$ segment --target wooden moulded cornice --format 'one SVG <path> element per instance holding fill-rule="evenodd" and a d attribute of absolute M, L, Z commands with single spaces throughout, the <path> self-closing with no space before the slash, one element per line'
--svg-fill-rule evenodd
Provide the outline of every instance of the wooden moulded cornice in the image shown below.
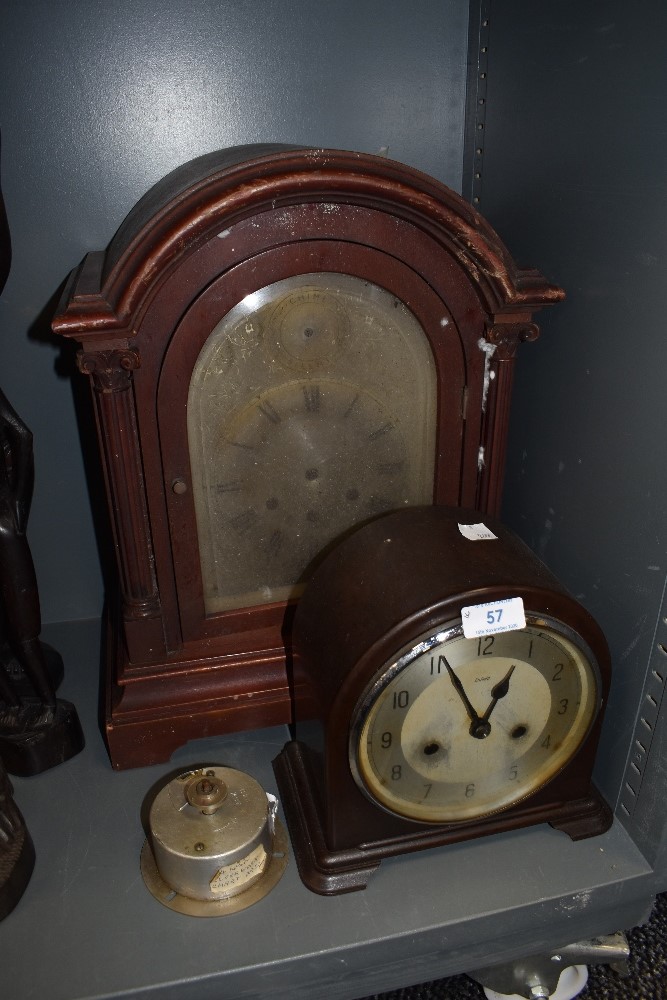
<path fill-rule="evenodd" d="M 459 194 L 420 171 L 383 157 L 339 150 L 249 146 L 205 155 L 172 172 L 144 196 L 127 217 L 106 251 L 88 254 L 69 280 L 52 328 L 60 335 L 92 337 L 97 340 L 132 336 L 136 318 L 164 278 L 183 260 L 209 239 L 242 220 L 276 208 L 336 200 L 382 211 L 403 219 L 428 233 L 457 260 L 472 281 L 486 313 L 502 323 L 502 316 L 519 315 L 561 300 L 565 294 L 537 271 L 519 269 L 493 228 Z"/>

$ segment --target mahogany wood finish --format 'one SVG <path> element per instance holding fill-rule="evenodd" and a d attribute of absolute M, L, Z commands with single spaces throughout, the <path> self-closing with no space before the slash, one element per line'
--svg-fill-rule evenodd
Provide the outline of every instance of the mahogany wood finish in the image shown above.
<path fill-rule="evenodd" d="M 433 502 L 468 505 L 495 512 L 500 496 L 515 344 L 534 338 L 533 311 L 564 296 L 536 271 L 518 268 L 492 228 L 457 194 L 424 174 L 387 159 L 349 152 L 270 146 L 219 151 L 193 161 L 166 177 L 137 204 L 105 251 L 88 254 L 71 275 L 53 323 L 54 331 L 81 343 L 80 369 L 91 377 L 118 564 L 119 594 L 109 621 L 107 735 L 113 766 L 120 768 L 165 760 L 186 739 L 289 721 L 290 697 L 286 668 L 291 608 L 283 604 L 205 615 L 188 452 L 185 403 L 193 365 L 206 338 L 221 318 L 247 294 L 278 279 L 315 271 L 337 271 L 362 276 L 391 291 L 415 313 L 430 340 L 438 375 L 438 432 Z"/>
<path fill-rule="evenodd" d="M 457 523 L 478 523 L 479 512 L 435 506 L 405 509 L 384 516 L 352 533 L 317 568 L 300 602 L 293 627 L 295 736 L 273 763 L 301 877 L 309 889 L 326 895 L 362 889 L 383 858 L 547 821 L 577 840 L 604 832 L 611 825 L 612 812 L 590 782 L 610 681 L 609 649 L 599 626 L 586 610 L 568 594 L 529 548 L 494 517 L 484 516 L 484 523 L 499 540 L 480 544 L 464 540 Z M 353 777 L 349 761 L 350 724 L 360 698 L 386 663 L 421 637 L 461 620 L 461 607 L 510 597 L 522 597 L 527 615 L 550 616 L 570 626 L 593 651 L 599 670 L 599 703 L 596 718 L 575 755 L 551 781 L 523 801 L 496 814 L 474 820 L 446 824 L 420 823 L 388 812 L 363 794 Z"/>

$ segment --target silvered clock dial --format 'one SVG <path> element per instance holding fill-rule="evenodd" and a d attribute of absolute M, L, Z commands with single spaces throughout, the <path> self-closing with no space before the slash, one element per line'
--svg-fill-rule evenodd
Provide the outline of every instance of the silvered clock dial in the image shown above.
<path fill-rule="evenodd" d="M 532 618 L 525 628 L 497 635 L 466 639 L 458 623 L 422 638 L 381 670 L 355 710 L 350 733 L 350 762 L 357 784 L 368 797 L 393 813 L 424 822 L 457 822 L 496 813 L 529 796 L 555 776 L 574 755 L 587 734 L 599 706 L 599 670 L 593 653 L 569 628 L 554 620 Z"/>
<path fill-rule="evenodd" d="M 206 609 L 209 613 L 296 597 L 314 561 L 352 526 L 392 509 L 431 501 L 435 451 L 435 367 L 428 341 L 418 321 L 398 298 L 376 285 L 347 274 L 311 273 L 279 281 L 245 298 L 222 319 L 209 336 L 193 369 L 188 402 L 188 433 Z"/>

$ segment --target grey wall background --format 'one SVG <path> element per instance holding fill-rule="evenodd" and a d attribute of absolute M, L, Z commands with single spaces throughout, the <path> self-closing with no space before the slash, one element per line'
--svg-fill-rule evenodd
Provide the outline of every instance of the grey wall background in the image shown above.
<path fill-rule="evenodd" d="M 658 645 L 667 608 L 661 609 L 667 570 L 667 465 L 665 372 L 667 365 L 664 307 L 667 278 L 667 87 L 665 80 L 664 41 L 667 36 L 667 8 L 663 2 L 606 2 L 539 4 L 525 0 L 496 3 L 490 25 L 485 160 L 480 208 L 504 238 L 517 260 L 535 264 L 568 291 L 566 303 L 540 314 L 541 339 L 522 351 L 517 373 L 505 498 L 505 516 L 602 624 L 613 654 L 614 682 L 597 779 L 612 801 L 620 788 L 648 664 L 667 675 L 667 658 Z M 653 784 L 653 797 L 665 794 L 665 778 L 654 754 L 655 770 L 642 790 Z M 664 683 L 654 691 L 658 702 L 664 692 Z"/>
<path fill-rule="evenodd" d="M 118 0 L 6 0 L 0 13 L 0 116 L 3 188 L 13 239 L 13 266 L 0 306 L 0 385 L 34 432 L 37 481 L 29 529 L 45 623 L 99 615 L 103 590 L 73 397 L 71 358 L 61 361 L 62 346 L 48 334 L 58 288 L 87 251 L 104 248 L 137 199 L 169 170 L 199 154 L 230 145 L 273 140 L 377 152 L 387 146 L 390 156 L 427 171 L 460 191 L 463 149 L 468 7 L 466 0 L 415 0 L 410 5 L 379 0 L 341 0 L 323 4 L 300 0 Z M 82 400 L 78 419 L 87 438 L 90 414 Z"/>

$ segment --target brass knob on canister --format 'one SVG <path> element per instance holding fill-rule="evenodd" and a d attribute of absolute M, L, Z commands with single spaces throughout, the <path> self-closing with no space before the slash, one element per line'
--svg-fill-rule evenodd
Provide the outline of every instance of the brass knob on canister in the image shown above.
<path fill-rule="evenodd" d="M 196 775 L 187 783 L 185 790 L 185 795 L 190 805 L 198 809 L 205 815 L 211 815 L 215 813 L 227 797 L 228 789 L 224 782 L 213 774 Z"/>

